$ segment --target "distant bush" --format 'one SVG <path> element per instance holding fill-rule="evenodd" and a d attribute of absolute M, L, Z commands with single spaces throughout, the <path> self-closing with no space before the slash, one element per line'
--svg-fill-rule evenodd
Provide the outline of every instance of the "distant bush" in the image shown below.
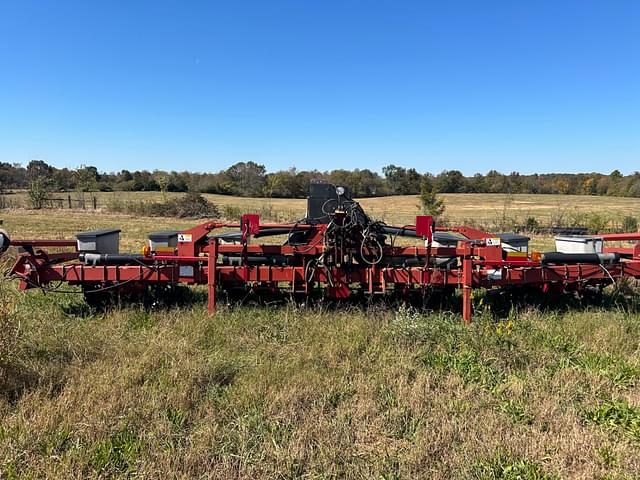
<path fill-rule="evenodd" d="M 532 216 L 528 216 L 525 220 L 524 225 L 524 229 L 529 232 L 535 232 L 540 229 L 540 224 L 538 220 L 534 217 Z"/>
<path fill-rule="evenodd" d="M 239 207 L 232 205 L 223 205 L 222 208 L 223 217 L 227 219 L 233 219 L 240 218 L 240 217 L 244 211 Z"/>
<path fill-rule="evenodd" d="M 162 203 L 163 209 L 169 216 L 173 216 L 181 218 L 188 217 L 194 218 L 215 217 L 219 216 L 219 212 L 218 208 L 199 193 L 189 192 L 184 196 L 172 199 Z"/>
<path fill-rule="evenodd" d="M 605 231 L 611 219 L 605 214 L 593 212 L 593 213 L 588 214 L 587 219 L 586 225 L 591 233 L 599 233 Z"/>
<path fill-rule="evenodd" d="M 622 223 L 622 230 L 625 232 L 637 232 L 638 230 L 638 219 L 632 216 L 627 215 L 623 218 Z"/>
<path fill-rule="evenodd" d="M 200 194 L 195 192 L 189 192 L 186 195 L 160 202 L 123 202 L 119 200 L 115 200 L 108 206 L 109 210 L 143 216 L 160 216 L 184 218 L 212 218 L 220 216 L 219 208 Z"/>

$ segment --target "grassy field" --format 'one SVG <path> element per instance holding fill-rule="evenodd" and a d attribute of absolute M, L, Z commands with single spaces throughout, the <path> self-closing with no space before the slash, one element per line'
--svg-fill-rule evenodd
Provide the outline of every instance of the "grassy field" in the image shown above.
<path fill-rule="evenodd" d="M 18 292 L 15 283 L 1 282 L 0 287 L 0 478 L 329 478 L 542 479 L 546 478 L 617 479 L 640 477 L 640 317 L 623 307 L 522 308 L 496 320 L 478 301 L 473 326 L 464 327 L 456 314 L 420 312 L 402 307 L 302 307 L 287 303 L 268 307 L 222 306 L 214 318 L 207 317 L 204 294 L 194 291 L 191 305 L 150 312 L 132 305 L 104 313 L 91 312 L 78 296 Z M 138 249 L 148 231 L 189 226 L 194 221 L 66 211 L 4 211 L 5 227 L 16 237 L 72 237 L 77 230 L 114 226 L 123 228 L 123 249 Z"/>
<path fill-rule="evenodd" d="M 640 198 L 545 195 L 459 194 L 443 194 L 446 204 L 445 221 L 452 225 L 464 224 L 497 230 L 510 231 L 515 225 L 523 225 L 527 217 L 534 216 L 543 227 L 551 224 L 570 225 L 589 223 L 592 218 L 620 224 L 624 216 L 633 216 L 640 222 Z M 74 209 L 70 211 L 44 210 L 6 209 L 1 215 L 5 226 L 16 238 L 45 233 L 53 238 L 70 237 L 78 231 L 96 228 L 122 228 L 122 246 L 124 250 L 138 250 L 147 233 L 164 229 L 185 228 L 194 224 L 193 220 L 178 220 L 170 218 L 137 218 L 133 222 L 131 215 L 110 213 L 108 208 L 115 204 L 163 201 L 185 194 L 178 193 L 142 192 L 119 192 L 111 193 L 97 192 L 98 211 Z M 306 205 L 305 199 L 274 199 L 205 195 L 207 199 L 220 207 L 221 215 L 230 220 L 237 220 L 242 213 L 259 213 L 264 221 L 290 222 L 304 216 Z M 418 196 L 395 196 L 360 199 L 360 203 L 373 218 L 397 225 L 413 224 L 418 213 Z M 552 238 L 532 234 L 531 248 L 545 251 L 553 246 Z M 13 204 L 25 204 L 26 200 L 24 193 L 7 196 Z"/>
<path fill-rule="evenodd" d="M 587 214 L 601 214 L 612 219 L 618 219 L 625 215 L 640 216 L 640 198 L 552 195 L 506 194 L 442 194 L 446 207 L 445 216 L 450 222 L 459 223 L 495 224 L 508 219 L 516 223 L 522 223 L 527 217 L 532 216 L 544 223 L 554 220 L 569 220 L 582 217 Z M 204 194 L 206 198 L 217 205 L 242 213 L 259 212 L 274 220 L 289 221 L 302 217 L 305 213 L 306 199 L 275 199 L 236 197 L 220 195 Z M 368 213 L 377 219 L 396 224 L 412 224 L 418 211 L 418 195 L 367 198 L 359 200 Z M 118 202 L 162 201 L 183 194 L 177 193 L 143 192 L 99 192 L 87 194 L 87 206 L 90 202 L 90 197 L 96 195 L 98 207 L 105 208 Z M 26 205 L 26 197 L 24 193 L 5 196 L 10 203 Z M 63 193 L 58 196 L 67 198 Z M 75 194 L 71 193 L 73 199 Z"/>

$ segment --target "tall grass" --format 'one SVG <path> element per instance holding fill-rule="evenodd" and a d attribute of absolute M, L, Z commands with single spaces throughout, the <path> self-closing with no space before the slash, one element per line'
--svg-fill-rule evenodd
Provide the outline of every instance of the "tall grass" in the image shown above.
<path fill-rule="evenodd" d="M 621 310 L 549 311 L 525 310 L 500 320 L 480 314 L 470 328 L 461 324 L 457 315 L 424 313 L 408 307 L 393 309 L 382 307 L 306 308 L 286 303 L 278 307 L 224 307 L 210 319 L 198 294 L 193 306 L 151 312 L 132 306 L 98 314 L 86 308 L 76 296 L 46 296 L 39 292 L 21 294 L 5 283 L 7 325 L 20 326 L 20 335 L 8 335 L 13 343 L 7 374 L 16 381 L 12 391 L 0 392 L 0 476 L 32 478 L 105 477 L 234 478 L 616 478 L 640 476 L 640 442 L 634 437 L 640 378 L 640 324 L 637 315 Z"/>

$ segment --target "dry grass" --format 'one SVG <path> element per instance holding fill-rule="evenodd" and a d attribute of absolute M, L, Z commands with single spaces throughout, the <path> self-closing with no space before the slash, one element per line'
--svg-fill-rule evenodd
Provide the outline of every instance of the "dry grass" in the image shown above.
<path fill-rule="evenodd" d="M 480 478 L 505 479 L 578 478 L 638 478 L 640 470 L 640 317 L 623 309 L 586 309 L 515 312 L 500 321 L 479 312 L 472 327 L 461 326 L 457 315 L 422 313 L 402 308 L 339 309 L 301 308 L 292 304 L 259 308 L 246 306 L 222 307 L 214 318 L 207 318 L 204 297 L 194 292 L 192 306 L 151 312 L 132 306 L 101 314 L 89 311 L 77 296 L 18 292 L 14 284 L 1 283 L 0 344 L 9 346 L 0 357 L 0 478 L 105 478 L 138 476 L 146 478 Z M 147 231 L 188 226 L 193 222 L 86 213 L 13 211 L 4 213 L 5 225 L 16 237 L 69 237 L 77 230 L 115 226 L 123 228 L 123 249 L 137 249 Z"/>
<path fill-rule="evenodd" d="M 130 215 L 88 211 L 40 210 L 29 210 L 17 209 L 5 211 L 2 215 L 4 222 L 3 227 L 11 234 L 12 238 L 51 238 L 58 239 L 69 238 L 73 239 L 77 232 L 86 230 L 110 228 L 121 228 L 121 251 L 139 251 L 145 241 L 147 234 L 155 231 L 191 228 L 197 221 L 186 219 L 135 217 Z M 553 243 L 552 238 L 548 236 L 532 235 L 531 248 L 542 250 L 551 248 Z M 284 240 L 284 238 L 276 237 L 264 240 L 268 242 L 275 242 Z"/>
<path fill-rule="evenodd" d="M 447 209 L 444 216 L 450 224 L 485 225 L 505 225 L 505 229 L 509 231 L 509 224 L 522 225 L 528 216 L 535 216 L 543 225 L 555 220 L 583 219 L 590 214 L 617 221 L 625 215 L 639 216 L 640 209 L 640 198 L 547 195 L 457 194 L 444 194 Z M 138 250 L 147 233 L 164 229 L 179 229 L 193 225 L 194 221 L 165 218 L 134 218 L 130 215 L 109 213 L 105 211 L 108 205 L 117 202 L 136 202 L 159 201 L 182 194 L 151 192 L 117 192 L 113 193 L 98 193 L 98 204 L 104 207 L 97 212 L 90 210 L 41 210 L 7 209 L 2 214 L 6 227 L 16 238 L 36 235 L 60 238 L 71 236 L 78 231 L 100 228 L 118 227 L 123 229 L 122 244 L 124 250 Z M 292 221 L 305 215 L 306 199 L 279 199 L 245 198 L 217 195 L 205 195 L 210 201 L 219 206 L 227 219 L 235 220 L 241 213 L 258 212 L 268 221 Z M 418 196 L 396 196 L 361 199 L 361 204 L 372 217 L 397 225 L 413 224 L 418 210 Z M 543 250 L 551 247 L 550 237 L 533 236 L 531 247 Z"/>
<path fill-rule="evenodd" d="M 544 222 L 559 217 L 569 218 L 591 213 L 599 213 L 615 218 L 625 215 L 637 216 L 640 211 L 640 198 L 552 195 L 510 194 L 443 194 L 446 206 L 445 218 L 453 222 L 471 221 L 481 223 L 491 223 L 504 217 L 521 221 L 529 216 L 533 216 Z M 234 209 L 244 212 L 272 212 L 273 218 L 293 220 L 304 215 L 306 204 L 305 199 L 274 199 L 235 197 L 222 195 L 206 194 L 206 198 L 217 205 Z M 365 209 L 376 218 L 396 224 L 412 224 L 418 211 L 419 198 L 414 195 L 368 198 L 359 200 Z M 142 192 L 96 192 L 98 205 L 103 207 L 118 202 L 160 201 L 184 194 L 178 193 Z M 7 195 L 12 202 L 24 204 L 25 200 L 24 194 Z"/>
<path fill-rule="evenodd" d="M 538 195 L 520 194 L 511 195 L 497 194 L 442 194 L 446 206 L 445 217 L 455 223 L 470 221 L 487 224 L 496 223 L 504 217 L 511 219 L 515 222 L 523 222 L 526 217 L 531 216 L 545 222 L 562 215 L 567 217 L 590 213 L 603 213 L 615 217 L 626 214 L 637 215 L 640 210 L 640 198 L 595 197 L 591 196 Z M 418 202 L 418 196 L 399 196 L 395 197 L 364 199 L 361 202 L 366 210 L 387 221 L 414 223 Z"/>
<path fill-rule="evenodd" d="M 129 215 L 89 211 L 39 210 L 8 210 L 2 213 L 3 226 L 10 234 L 12 238 L 51 238 L 55 239 L 74 238 L 76 233 L 80 231 L 109 228 L 121 228 L 121 251 L 139 251 L 145 242 L 146 236 L 150 232 L 173 229 L 185 229 L 193 226 L 198 221 L 170 218 L 149 218 L 141 217 L 135 218 Z"/>

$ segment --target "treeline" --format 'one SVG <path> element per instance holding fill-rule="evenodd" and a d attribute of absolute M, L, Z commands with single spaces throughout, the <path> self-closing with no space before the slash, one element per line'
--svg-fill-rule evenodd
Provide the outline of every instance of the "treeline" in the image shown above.
<path fill-rule="evenodd" d="M 566 194 L 601 195 L 640 197 L 640 171 L 624 177 L 617 169 L 608 174 L 592 173 L 568 174 L 541 174 L 523 175 L 516 172 L 504 174 L 492 170 L 486 174 L 478 173 L 469 177 L 456 170 L 445 170 L 438 174 L 419 172 L 415 169 L 389 165 L 382 169 L 382 175 L 367 169 L 320 171 L 301 171 L 294 168 L 288 170 L 267 173 L 265 166 L 252 162 L 239 162 L 224 170 L 213 173 L 205 173 L 153 171 L 133 171 L 125 170 L 115 173 L 100 172 L 94 166 L 82 166 L 76 169 L 56 168 L 41 160 L 33 160 L 25 167 L 19 164 L 0 163 L 0 188 L 5 191 L 11 189 L 28 189 L 36 183 L 39 189 L 50 191 L 159 191 L 182 192 L 191 191 L 244 196 L 265 197 L 300 198 L 307 196 L 309 183 L 313 179 L 323 179 L 335 184 L 348 186 L 356 197 L 419 194 L 424 183 L 430 184 L 433 191 L 440 193 L 512 193 Z"/>

